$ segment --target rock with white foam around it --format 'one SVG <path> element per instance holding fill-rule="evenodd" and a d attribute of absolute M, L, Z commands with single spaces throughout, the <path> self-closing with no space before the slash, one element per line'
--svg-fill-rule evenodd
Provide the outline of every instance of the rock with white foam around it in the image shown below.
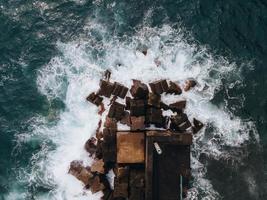
<path fill-rule="evenodd" d="M 83 166 L 83 162 L 82 161 L 74 160 L 76 161 L 72 161 L 70 165 L 69 174 L 73 175 L 74 176 L 79 180 L 84 183 L 84 184 L 87 188 L 90 183 L 90 179 L 94 178 L 93 177 L 93 173 L 92 175 L 90 168 L 87 168 Z"/>

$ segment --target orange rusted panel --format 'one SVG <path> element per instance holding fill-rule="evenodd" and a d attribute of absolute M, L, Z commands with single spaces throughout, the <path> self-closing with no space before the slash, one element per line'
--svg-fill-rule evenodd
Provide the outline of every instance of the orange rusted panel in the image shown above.
<path fill-rule="evenodd" d="M 145 159 L 145 139 L 144 132 L 117 132 L 117 163 L 144 163 Z"/>

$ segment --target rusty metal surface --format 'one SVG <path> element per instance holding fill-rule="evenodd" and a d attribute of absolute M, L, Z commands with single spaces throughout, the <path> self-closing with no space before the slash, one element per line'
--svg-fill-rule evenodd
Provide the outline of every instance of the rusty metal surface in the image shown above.
<path fill-rule="evenodd" d="M 145 137 L 144 132 L 133 132 L 135 133 L 129 132 L 117 132 L 117 163 L 144 163 L 145 159 Z"/>

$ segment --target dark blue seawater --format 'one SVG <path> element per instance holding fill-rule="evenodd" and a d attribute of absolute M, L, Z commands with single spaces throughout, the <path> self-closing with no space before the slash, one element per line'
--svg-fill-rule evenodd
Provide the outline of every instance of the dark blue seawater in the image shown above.
<path fill-rule="evenodd" d="M 82 114 L 84 104 L 75 102 L 75 95 L 79 98 L 85 94 L 78 95 L 79 87 L 73 89 L 74 82 L 86 83 L 87 67 L 89 66 L 91 79 L 99 77 L 99 70 L 106 69 L 108 62 L 121 62 L 125 65 L 133 62 L 132 53 L 142 45 L 148 46 L 163 62 L 176 63 L 175 59 L 184 63 L 188 63 L 193 77 L 203 83 L 209 84 L 212 93 L 202 98 L 212 106 L 204 107 L 194 107 L 200 109 L 207 123 L 207 127 L 200 138 L 196 138 L 193 156 L 200 162 L 193 164 L 195 182 L 190 199 L 261 200 L 267 199 L 267 36 L 267 2 L 263 0 L 181 0 L 113 1 L 97 0 L 93 1 L 81 0 L 36 1 L 30 0 L 0 0 L 0 178 L 0 200 L 37 199 L 75 199 L 65 190 L 70 187 L 60 183 L 59 179 L 68 182 L 69 178 L 65 176 L 67 169 L 58 165 L 60 159 L 66 157 L 67 148 L 64 142 L 65 138 L 55 136 L 59 130 L 88 130 L 76 128 L 84 126 L 70 117 L 71 113 Z M 88 90 L 96 88 L 92 81 L 91 86 L 88 82 Z M 121 69 L 113 74 L 119 79 Z M 173 72 L 165 66 L 168 75 Z M 181 51 L 176 58 L 171 56 Z M 195 112 L 192 105 L 191 114 Z M 122 61 L 119 55 L 124 55 Z M 80 137 L 78 132 L 76 138 Z"/>

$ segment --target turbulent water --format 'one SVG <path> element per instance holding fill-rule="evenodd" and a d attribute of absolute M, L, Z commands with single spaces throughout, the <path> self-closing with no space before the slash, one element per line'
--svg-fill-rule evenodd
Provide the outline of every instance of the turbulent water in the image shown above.
<path fill-rule="evenodd" d="M 73 177 L 67 174 L 70 161 L 80 159 L 89 165 L 91 161 L 83 148 L 85 141 L 95 133 L 100 116 L 96 115 L 98 109 L 84 100 L 90 92 L 97 90 L 99 81 L 106 69 L 112 70 L 112 80 L 118 81 L 130 87 L 133 78 L 148 82 L 162 78 L 178 81 L 182 84 L 188 78 L 195 78 L 199 83 L 196 89 L 178 97 L 189 101 L 186 110 L 190 119 L 196 117 L 207 125 L 195 138 L 192 148 L 192 167 L 193 179 L 191 188 L 187 199 L 202 200 L 224 199 L 247 200 L 267 200 L 267 100 L 266 82 L 267 74 L 266 68 L 267 38 L 267 3 L 263 0 L 223 0 L 215 1 L 202 0 L 120 1 L 109 1 L 63 0 L 57 1 L 1 0 L 0 5 L 0 136 L 1 140 L 0 153 L 0 200 L 48 200 L 100 199 L 101 193 L 93 194 L 83 189 L 83 185 Z M 163 99 L 167 104 L 178 99 L 174 95 L 165 95 Z M 148 54 L 145 56 L 139 51 L 148 46 Z"/>

